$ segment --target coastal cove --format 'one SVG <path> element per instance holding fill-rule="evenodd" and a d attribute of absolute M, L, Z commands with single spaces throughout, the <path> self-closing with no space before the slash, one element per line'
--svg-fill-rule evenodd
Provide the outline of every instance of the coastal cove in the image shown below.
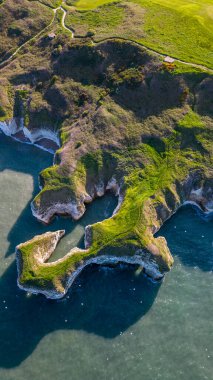
<path fill-rule="evenodd" d="M 117 380 L 128 378 L 141 379 L 141 373 L 147 379 L 161 379 L 176 380 L 185 374 L 187 380 L 211 379 L 212 372 L 213 342 L 212 336 L 213 324 L 211 317 L 213 310 L 211 299 L 212 295 L 213 244 L 212 237 L 213 221 L 211 215 L 206 216 L 191 206 L 182 207 L 163 227 L 158 234 L 166 237 L 170 249 L 175 259 L 174 267 L 161 284 L 152 283 L 138 268 L 125 266 L 115 268 L 89 267 L 78 278 L 66 297 L 60 301 L 49 301 L 41 296 L 31 296 L 19 290 L 16 283 L 17 276 L 14 252 L 16 245 L 46 231 L 64 229 L 68 233 L 62 240 L 51 259 L 56 259 L 62 256 L 71 248 L 77 245 L 81 248 L 85 226 L 110 216 L 117 205 L 117 199 L 109 194 L 89 205 L 83 218 L 75 223 L 70 219 L 56 218 L 50 226 L 44 226 L 31 215 L 30 202 L 38 191 L 38 175 L 41 170 L 51 165 L 53 156 L 33 146 L 21 144 L 0 133 L 0 188 L 1 194 L 0 233 L 1 249 L 0 308 L 1 332 L 0 378 L 6 380 L 22 380 L 23 376 L 37 380 L 48 380 L 52 378 L 64 380 L 70 377 L 74 380 L 85 378 L 93 380 L 109 378 Z"/>

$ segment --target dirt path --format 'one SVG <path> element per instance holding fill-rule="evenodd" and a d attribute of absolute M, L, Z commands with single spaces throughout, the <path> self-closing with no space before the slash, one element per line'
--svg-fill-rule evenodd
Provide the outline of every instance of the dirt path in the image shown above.
<path fill-rule="evenodd" d="M 61 6 L 61 7 L 58 8 L 61 9 L 63 12 L 62 21 L 61 19 L 62 26 L 63 28 L 71 33 L 72 37 L 73 39 L 74 37 L 74 30 L 70 28 L 65 25 L 65 20 L 67 13 L 67 12 L 63 7 L 64 2 L 66 4 L 64 1 Z"/>
<path fill-rule="evenodd" d="M 54 9 L 42 3 L 41 4 L 46 7 L 51 8 L 53 12 L 53 17 L 50 24 L 48 25 L 36 35 L 17 48 L 13 54 L 11 54 L 11 56 L 0 63 L 0 69 L 10 62 L 17 53 L 26 45 L 35 39 L 39 38 L 53 23 L 55 21 L 56 15 L 58 10 L 61 10 L 63 13 L 61 21 L 61 24 L 64 29 L 70 33 L 72 38 L 74 38 L 74 29 L 71 28 L 66 26 L 65 21 L 67 13 L 66 9 L 63 6 L 63 4 L 66 5 L 66 1 L 64 0 L 60 6 Z M 116 40 L 120 40 L 133 43 L 134 44 L 145 49 L 149 52 L 156 55 L 161 58 L 165 58 L 168 54 L 161 53 L 142 44 L 143 43 L 136 42 L 133 40 L 120 37 L 110 37 L 97 41 L 94 40 L 96 39 L 92 39 L 93 44 L 96 45 L 100 44 L 103 42 L 118 39 Z M 189 66 L 194 67 L 203 71 L 213 74 L 213 69 L 211 69 L 203 65 L 198 64 L 185 61 L 172 56 L 171 56 L 175 61 L 183 64 Z M 4 4 L 5 0 L 0 6 Z"/>
<path fill-rule="evenodd" d="M 7 58 L 0 63 L 0 69 L 6 65 L 17 55 L 19 51 L 29 43 L 35 39 L 39 38 L 53 23 L 54 22 L 57 10 L 58 9 L 52 9 L 53 11 L 53 17 L 51 21 L 47 26 L 34 36 L 28 40 L 26 41 L 21 45 Z"/>
<path fill-rule="evenodd" d="M 147 51 L 156 55 L 160 57 L 160 58 L 164 58 L 168 56 L 169 55 L 165 53 L 161 53 L 142 44 L 133 40 L 121 37 L 110 37 L 97 41 L 93 40 L 94 45 L 98 45 L 104 42 L 106 42 L 112 40 L 119 40 L 123 41 L 130 42 L 135 45 L 143 48 Z M 207 67 L 203 65 L 198 64 L 185 61 L 172 56 L 170 56 L 174 61 L 193 67 L 200 69 L 200 70 L 209 72 L 209 73 L 213 74 L 213 69 Z"/>
<path fill-rule="evenodd" d="M 46 7 L 50 8 L 53 12 L 53 17 L 50 23 L 43 29 L 37 34 L 25 42 L 16 49 L 10 56 L 0 63 L 0 69 L 12 61 L 12 60 L 19 52 L 19 51 L 29 43 L 35 39 L 35 40 L 41 36 L 53 23 L 55 21 L 56 15 L 58 10 L 62 10 L 63 14 L 61 22 L 63 28 L 69 32 L 69 34 L 70 32 L 73 39 L 74 37 L 74 31 L 70 28 L 68 28 L 65 24 L 65 20 L 67 13 L 67 12 L 63 7 L 63 1 L 62 5 L 57 8 L 52 8 L 42 3 L 39 3 Z M 1 6 L 4 3 L 0 4 L 0 5 Z"/>

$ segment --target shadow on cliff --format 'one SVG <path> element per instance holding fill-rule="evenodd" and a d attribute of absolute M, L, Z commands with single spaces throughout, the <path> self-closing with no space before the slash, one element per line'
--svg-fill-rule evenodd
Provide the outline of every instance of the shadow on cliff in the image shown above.
<path fill-rule="evenodd" d="M 42 338 L 55 330 L 80 330 L 99 335 L 105 338 L 112 339 L 129 328 L 145 315 L 151 307 L 157 295 L 161 284 L 154 284 L 141 273 L 137 273 L 136 268 L 130 267 L 108 269 L 94 266 L 86 269 L 76 281 L 67 297 L 60 301 L 50 301 L 41 296 L 28 296 L 17 288 L 16 281 L 17 276 L 15 263 L 14 262 L 0 279 L 0 289 L 1 297 L 0 304 L 4 306 L 1 312 L 0 339 L 1 352 L 0 359 L 0 366 L 6 368 L 16 367 L 32 353 Z M 5 298 L 6 302 L 2 303 Z"/>

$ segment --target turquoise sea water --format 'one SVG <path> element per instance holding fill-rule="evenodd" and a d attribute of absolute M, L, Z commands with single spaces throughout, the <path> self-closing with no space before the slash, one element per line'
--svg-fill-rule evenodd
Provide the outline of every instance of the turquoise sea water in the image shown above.
<path fill-rule="evenodd" d="M 60 301 L 49 301 L 41 296 L 29 296 L 17 288 L 14 249 L 15 245 L 47 230 L 65 228 L 68 232 L 55 253 L 55 258 L 64 254 L 74 245 L 81 245 L 85 225 L 110 216 L 116 204 L 116 199 L 109 195 L 89 206 L 85 216 L 78 224 L 68 219 L 57 219 L 51 226 L 45 227 L 36 221 L 31 215 L 29 202 L 38 190 L 38 172 L 51 164 L 52 156 L 36 148 L 14 142 L 0 134 L 0 380 L 68 380 L 130 380 L 152 379 L 173 380 L 213 380 L 213 276 L 213 221 L 211 217 L 207 219 L 195 209 L 189 206 L 183 208 L 164 225 L 159 234 L 166 237 L 175 260 L 174 267 L 161 284 L 154 284 L 133 267 L 121 266 L 115 269 L 110 269 L 97 267 L 89 268 L 79 277 L 66 298 Z"/>

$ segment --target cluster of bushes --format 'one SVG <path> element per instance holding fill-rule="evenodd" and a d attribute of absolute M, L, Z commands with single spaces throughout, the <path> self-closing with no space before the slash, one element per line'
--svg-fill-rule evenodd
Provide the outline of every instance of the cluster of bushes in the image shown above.
<path fill-rule="evenodd" d="M 112 86 L 118 86 L 124 84 L 125 84 L 129 87 L 135 87 L 140 85 L 144 78 L 144 76 L 141 69 L 139 68 L 128 68 L 126 69 L 115 72 L 110 76 L 109 81 Z"/>
<path fill-rule="evenodd" d="M 14 117 L 23 118 L 24 118 L 24 124 L 27 125 L 29 121 L 29 115 L 27 107 L 27 101 L 29 94 L 30 93 L 26 90 L 18 90 L 15 92 L 14 109 Z"/>
<path fill-rule="evenodd" d="M 9 37 L 19 37 L 22 33 L 22 31 L 20 27 L 14 24 L 15 25 L 11 25 L 8 29 L 7 33 Z"/>
<path fill-rule="evenodd" d="M 6 113 L 2 106 L 0 104 L 0 118 L 2 118 L 6 116 Z"/>

